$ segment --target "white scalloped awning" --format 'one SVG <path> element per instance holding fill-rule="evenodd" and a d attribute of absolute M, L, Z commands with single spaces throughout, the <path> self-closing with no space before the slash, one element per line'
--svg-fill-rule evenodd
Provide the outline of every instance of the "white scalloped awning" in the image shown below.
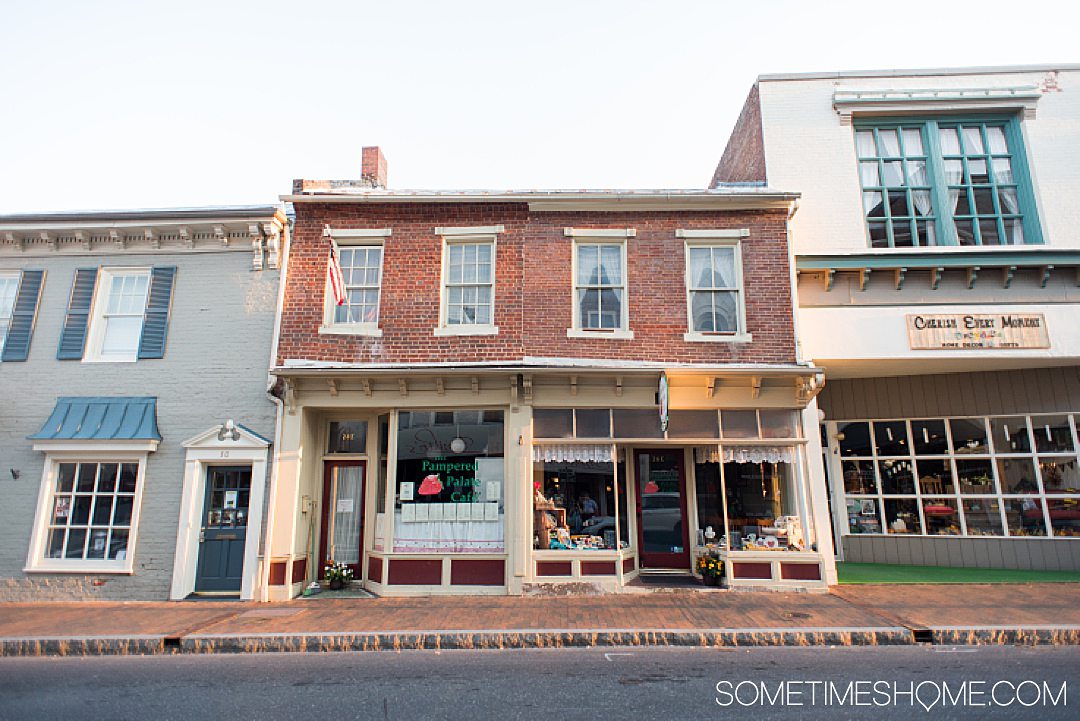
<path fill-rule="evenodd" d="M 715 446 L 695 447 L 695 462 L 700 463 L 710 462 L 715 463 L 721 462 L 756 463 L 766 462 L 773 463 L 793 463 L 795 459 L 795 452 L 793 447 L 787 446 L 745 446 L 725 445 L 719 448 Z"/>
<path fill-rule="evenodd" d="M 533 446 L 533 460 L 548 462 L 587 462 L 608 463 L 613 462 L 612 448 L 610 444 L 545 444 Z"/>

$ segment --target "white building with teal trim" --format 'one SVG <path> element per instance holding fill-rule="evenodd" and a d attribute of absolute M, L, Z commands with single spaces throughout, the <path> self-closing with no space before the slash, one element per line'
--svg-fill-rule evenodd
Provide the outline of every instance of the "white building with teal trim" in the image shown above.
<path fill-rule="evenodd" d="M 712 181 L 717 185 L 760 182 L 801 192 L 800 206 L 790 225 L 797 272 L 798 300 L 797 331 L 804 355 L 826 371 L 826 387 L 819 396 L 825 452 L 821 471 L 828 479 L 837 551 L 843 560 L 924 565 L 1057 569 L 1080 569 L 1080 323 L 1080 174 L 1080 65 L 872 71 L 759 76 Z"/>
<path fill-rule="evenodd" d="M 157 210 L 76 212 L 0 216 L 0 383 L 5 408 L 0 414 L 0 479 L 5 491 L 0 511 L 0 600 L 177 599 L 195 594 L 259 599 L 264 583 L 261 563 L 269 450 L 275 431 L 276 405 L 266 391 L 278 294 L 278 260 L 287 235 L 287 218 L 277 205 Z"/>

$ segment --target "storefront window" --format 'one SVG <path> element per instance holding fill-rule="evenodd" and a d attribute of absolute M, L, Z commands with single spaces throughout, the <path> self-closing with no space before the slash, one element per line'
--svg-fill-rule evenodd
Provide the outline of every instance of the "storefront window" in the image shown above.
<path fill-rule="evenodd" d="M 504 551 L 504 431 L 502 410 L 478 411 L 416 411 L 400 413 L 397 448 L 396 492 L 393 551 L 398 552 L 497 553 Z"/>
<path fill-rule="evenodd" d="M 755 411 L 724 410 L 721 414 L 721 425 L 724 439 L 755 439 L 759 437 L 759 431 L 757 423 L 757 416 Z"/>
<path fill-rule="evenodd" d="M 1080 465 L 1076 453 L 1075 415 L 1055 415 L 838 422 L 834 427 L 841 454 L 840 460 L 850 533 L 875 533 L 873 518 L 878 508 L 883 512 L 882 523 L 886 533 L 987 536 L 1080 536 Z"/>
<path fill-rule="evenodd" d="M 376 521 L 374 543 L 374 549 L 378 551 L 384 550 L 386 533 L 386 501 L 388 474 L 389 442 L 389 414 L 379 415 L 378 422 L 378 448 L 376 490 Z"/>
<path fill-rule="evenodd" d="M 569 409 L 538 409 L 533 410 L 534 436 L 540 438 L 574 438 L 573 421 L 573 411 Z"/>
<path fill-rule="evenodd" d="M 602 550 L 620 548 L 619 538 L 628 535 L 617 531 L 616 517 L 625 526 L 625 512 L 616 505 L 616 485 L 615 464 L 609 461 L 554 460 L 536 460 L 533 467 L 534 550 Z M 625 492 L 620 490 L 619 497 L 625 501 Z"/>
<path fill-rule="evenodd" d="M 695 464 L 696 497 L 698 513 L 699 545 L 716 543 L 724 533 L 723 497 L 720 475 L 720 464 L 716 462 L 700 462 Z M 712 537 L 708 536 L 711 529 Z"/>
<path fill-rule="evenodd" d="M 687 438 L 710 439 L 719 438 L 718 415 L 715 410 L 708 411 L 690 410 L 674 410 L 669 412 L 669 420 L 667 432 L 669 438 Z"/>
<path fill-rule="evenodd" d="M 805 550 L 805 538 L 797 507 L 797 501 L 791 464 L 767 462 L 727 462 L 723 468 L 723 479 L 726 492 L 728 526 L 727 531 L 730 548 L 734 550 Z"/>

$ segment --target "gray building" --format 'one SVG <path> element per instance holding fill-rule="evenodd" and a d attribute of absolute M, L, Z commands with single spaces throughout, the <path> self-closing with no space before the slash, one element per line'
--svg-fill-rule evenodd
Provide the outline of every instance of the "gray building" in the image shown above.
<path fill-rule="evenodd" d="M 0 216 L 0 586 L 0 600 L 179 599 L 195 594 L 258 599 L 264 586 L 261 562 L 270 441 L 275 435 L 276 406 L 266 391 L 279 289 L 278 260 L 287 235 L 287 218 L 277 205 L 156 210 L 75 212 Z"/>

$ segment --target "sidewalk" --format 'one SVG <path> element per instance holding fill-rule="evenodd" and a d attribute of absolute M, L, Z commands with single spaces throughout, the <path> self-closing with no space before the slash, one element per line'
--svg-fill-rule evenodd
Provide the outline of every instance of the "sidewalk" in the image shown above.
<path fill-rule="evenodd" d="M 768 645 L 811 645 L 1028 643 L 1080 644 L 1080 587 L 1074 584 L 1030 584 L 1026 585 L 973 585 L 839 586 L 827 594 L 763 592 L 699 592 L 691 590 L 661 590 L 649 593 L 559 597 L 456 597 L 298 600 L 281 604 L 225 602 L 156 602 L 0 603 L 0 655 L 48 655 L 192 652 L 394 650 L 410 648 L 495 648 L 645 645 L 729 646 Z"/>

